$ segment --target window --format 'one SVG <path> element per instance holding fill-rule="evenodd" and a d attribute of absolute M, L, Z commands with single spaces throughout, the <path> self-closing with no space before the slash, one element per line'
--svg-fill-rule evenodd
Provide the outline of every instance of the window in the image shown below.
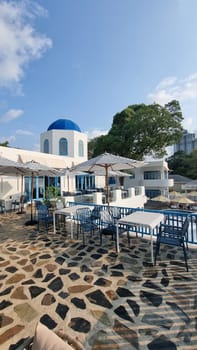
<path fill-rule="evenodd" d="M 68 142 L 66 138 L 61 138 L 59 141 L 59 155 L 68 155 Z"/>
<path fill-rule="evenodd" d="M 161 191 L 156 189 L 147 189 L 149 190 L 145 190 L 145 195 L 149 198 L 151 199 L 160 195 L 161 195 Z"/>
<path fill-rule="evenodd" d="M 43 199 L 45 196 L 46 187 L 53 186 L 57 189 L 57 187 L 60 191 L 60 177 L 51 177 L 35 176 L 33 179 L 33 199 Z M 25 176 L 24 179 L 24 192 L 26 193 L 28 201 L 32 199 L 32 177 L 30 176 Z"/>
<path fill-rule="evenodd" d="M 152 180 L 161 179 L 161 172 L 159 171 L 145 171 L 144 174 L 144 179 L 147 180 Z"/>
<path fill-rule="evenodd" d="M 95 189 L 95 176 L 93 175 L 78 175 L 75 177 L 76 183 L 76 190 L 79 191 L 94 189 Z"/>
<path fill-rule="evenodd" d="M 164 179 L 168 179 L 168 171 L 164 170 Z"/>
<path fill-rule="evenodd" d="M 115 185 L 116 184 L 116 180 L 115 177 L 109 177 L 108 184 L 111 185 Z"/>
<path fill-rule="evenodd" d="M 82 140 L 79 140 L 78 145 L 78 153 L 79 157 L 83 157 L 84 155 L 84 145 Z"/>
<path fill-rule="evenodd" d="M 44 142 L 44 153 L 49 153 L 49 143 L 48 139 L 45 139 Z"/>

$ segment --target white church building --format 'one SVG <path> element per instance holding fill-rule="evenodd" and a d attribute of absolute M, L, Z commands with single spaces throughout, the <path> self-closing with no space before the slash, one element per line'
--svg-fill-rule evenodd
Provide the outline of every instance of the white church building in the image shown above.
<path fill-rule="evenodd" d="M 70 174 L 68 169 L 75 165 L 88 160 L 88 145 L 87 134 L 82 132 L 79 126 L 71 120 L 63 118 L 54 121 L 45 132 L 41 133 L 40 138 L 40 152 L 0 146 L 0 157 L 4 157 L 8 159 L 25 163 L 33 160 L 51 167 L 58 169 L 65 169 L 65 175 L 60 177 L 47 177 L 40 176 L 34 178 L 33 189 L 33 199 L 44 199 L 47 187 L 52 185 L 58 188 L 62 197 L 69 200 L 74 200 L 73 195 L 77 193 L 85 194 L 87 192 L 92 192 L 94 197 L 94 204 L 103 204 L 103 199 L 101 189 L 104 188 L 105 179 L 104 176 L 95 176 L 92 174 L 86 174 L 82 173 L 76 174 Z M 167 164 L 163 159 L 146 163 L 143 167 L 135 170 L 131 176 L 120 179 L 109 178 L 112 190 L 111 205 L 127 206 L 132 207 L 143 207 L 146 200 L 146 190 L 150 198 L 152 190 L 153 197 L 160 194 L 168 195 L 169 186 L 173 186 L 173 181 L 168 179 L 168 169 Z M 0 200 L 4 200 L 10 203 L 21 196 L 22 191 L 26 195 L 27 201 L 31 201 L 31 176 L 26 176 L 22 177 L 16 174 L 16 176 L 4 176 L 0 175 Z M 121 186 L 126 190 L 127 194 L 123 196 Z"/>

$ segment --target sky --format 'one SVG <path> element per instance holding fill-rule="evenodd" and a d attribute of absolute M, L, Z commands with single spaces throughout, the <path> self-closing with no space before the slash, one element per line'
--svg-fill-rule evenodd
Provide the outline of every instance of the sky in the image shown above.
<path fill-rule="evenodd" d="M 0 0 L 0 143 L 8 141 L 10 146 L 30 150 L 39 151 L 40 134 L 46 131 L 50 124 L 60 118 L 70 119 L 79 125 L 82 131 L 87 133 L 89 139 L 108 132 L 112 125 L 114 115 L 130 105 L 141 103 L 149 104 L 156 102 L 162 105 L 174 99 L 179 100 L 183 114 L 183 127 L 190 132 L 197 132 L 197 0 L 57 0 L 15 1 Z"/>

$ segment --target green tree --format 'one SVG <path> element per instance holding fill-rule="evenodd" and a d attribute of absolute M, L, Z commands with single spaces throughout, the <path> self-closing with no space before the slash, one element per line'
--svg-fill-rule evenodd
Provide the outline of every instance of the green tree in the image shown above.
<path fill-rule="evenodd" d="M 172 174 L 177 174 L 188 177 L 192 179 L 197 179 L 197 150 L 196 150 L 189 154 L 184 153 L 183 151 L 177 152 L 170 157 L 168 159 L 168 164 L 169 168 L 172 172 Z"/>
<path fill-rule="evenodd" d="M 4 143 L 0 143 L 0 146 L 7 147 L 9 147 L 9 142 L 7 141 L 2 142 Z"/>
<path fill-rule="evenodd" d="M 102 135 L 92 142 L 93 149 L 91 151 L 92 156 L 95 156 L 106 151 L 111 153 L 118 154 L 123 156 L 140 160 L 146 155 L 161 156 L 166 155 L 166 147 L 178 142 L 182 135 L 183 129 L 181 123 L 183 118 L 179 102 L 174 99 L 163 107 L 158 104 L 144 105 L 146 104 L 138 104 L 129 106 L 119 113 L 114 116 L 112 126 L 107 135 Z"/>

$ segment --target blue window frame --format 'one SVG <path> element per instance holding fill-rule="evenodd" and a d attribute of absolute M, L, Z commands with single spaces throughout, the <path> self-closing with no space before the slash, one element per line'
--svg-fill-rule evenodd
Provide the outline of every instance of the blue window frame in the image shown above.
<path fill-rule="evenodd" d="M 109 177 L 108 184 L 111 185 L 115 185 L 116 183 L 116 178 L 114 177 Z"/>
<path fill-rule="evenodd" d="M 160 195 L 161 195 L 161 191 L 156 189 L 147 189 L 149 190 L 145 190 L 145 195 L 149 198 L 151 199 Z"/>
<path fill-rule="evenodd" d="M 77 191 L 86 190 L 95 189 L 95 176 L 93 175 L 78 175 L 75 177 L 76 183 L 76 189 Z"/>
<path fill-rule="evenodd" d="M 60 189 L 60 177 L 49 177 L 37 176 L 33 178 L 33 199 L 44 199 L 45 197 L 45 191 L 46 187 L 54 185 L 53 186 Z M 27 200 L 30 201 L 32 196 L 31 191 L 31 185 L 32 177 L 30 176 L 25 176 L 24 181 L 25 186 L 24 187 L 24 192 L 25 192 L 27 196 Z"/>
<path fill-rule="evenodd" d="M 43 146 L 44 150 L 44 153 L 49 153 L 49 143 L 48 139 L 45 139 L 44 142 Z"/>
<path fill-rule="evenodd" d="M 159 171 L 145 171 L 144 174 L 144 179 L 147 180 L 152 180 L 161 179 L 161 172 Z"/>
<path fill-rule="evenodd" d="M 79 157 L 83 157 L 84 155 L 84 144 L 82 140 L 79 140 L 78 145 L 78 155 Z"/>
<path fill-rule="evenodd" d="M 59 155 L 68 155 L 68 142 L 66 138 L 61 138 L 59 141 Z"/>

